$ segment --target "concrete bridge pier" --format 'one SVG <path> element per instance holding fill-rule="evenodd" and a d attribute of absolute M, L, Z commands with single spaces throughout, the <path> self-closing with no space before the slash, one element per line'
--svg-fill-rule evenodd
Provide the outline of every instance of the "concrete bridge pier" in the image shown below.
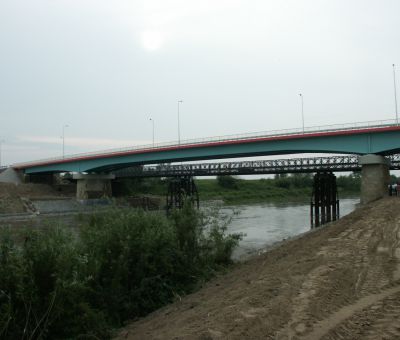
<path fill-rule="evenodd" d="M 115 175 L 111 174 L 86 174 L 78 173 L 73 175 L 73 179 L 77 180 L 77 199 L 86 200 L 84 199 L 98 198 L 111 197 L 112 193 L 111 180 L 115 179 Z"/>
<path fill-rule="evenodd" d="M 360 203 L 362 204 L 366 204 L 381 198 L 387 195 L 388 191 L 388 186 L 390 181 L 389 166 L 388 161 L 382 156 L 374 154 L 367 154 L 369 155 L 359 156 L 359 163 L 362 167 L 362 171 Z"/>

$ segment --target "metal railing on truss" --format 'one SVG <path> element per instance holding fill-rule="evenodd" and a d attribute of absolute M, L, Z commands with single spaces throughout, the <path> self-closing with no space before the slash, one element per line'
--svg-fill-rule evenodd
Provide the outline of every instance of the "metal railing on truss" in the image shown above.
<path fill-rule="evenodd" d="M 394 118 L 390 120 L 382 120 L 361 122 L 340 124 L 314 126 L 302 128 L 274 130 L 259 132 L 218 136 L 190 139 L 178 141 L 156 143 L 154 144 L 148 144 L 119 148 L 67 155 L 63 157 L 55 157 L 26 162 L 13 164 L 12 167 L 20 167 L 32 165 L 37 163 L 60 162 L 65 162 L 77 160 L 88 157 L 105 156 L 109 157 L 117 154 L 132 151 L 149 151 L 171 147 L 185 147 L 211 143 L 218 143 L 245 140 L 249 140 L 258 138 L 279 137 L 295 135 L 304 135 L 316 133 L 344 131 L 390 127 L 399 126 Z"/>
<path fill-rule="evenodd" d="M 165 164 L 138 166 L 117 170 L 113 172 L 117 178 L 142 177 L 170 177 L 187 175 L 194 176 L 236 175 L 265 174 L 290 173 L 306 173 L 322 171 L 332 171 L 336 172 L 349 171 L 357 171 L 361 170 L 361 166 L 358 161 L 359 155 L 340 155 L 336 156 L 327 156 L 278 159 L 256 160 L 204 163 Z M 396 170 L 400 169 L 400 154 L 387 156 L 391 170 Z"/>

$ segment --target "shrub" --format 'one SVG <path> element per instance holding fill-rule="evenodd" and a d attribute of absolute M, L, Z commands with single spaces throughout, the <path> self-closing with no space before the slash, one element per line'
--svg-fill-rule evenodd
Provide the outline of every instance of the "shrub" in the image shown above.
<path fill-rule="evenodd" d="M 217 181 L 218 185 L 224 188 L 229 189 L 238 189 L 238 186 L 237 179 L 232 176 L 226 175 L 220 175 L 222 176 L 217 176 Z"/>
<path fill-rule="evenodd" d="M 77 334 L 88 334 L 94 331 L 98 335 L 104 336 L 108 334 L 102 312 L 91 308 L 88 311 L 86 299 L 87 289 L 85 279 L 80 275 L 82 271 L 82 265 L 72 235 L 65 230 L 59 228 L 55 228 L 44 232 L 31 232 L 27 234 L 22 246 L 17 245 L 12 241 L 9 230 L 2 230 L 1 235 L 0 274 L 0 290 L 2 297 L 0 301 L 0 337 L 12 339 L 23 338 L 28 335 L 33 339 L 50 337 L 61 338 L 70 337 Z"/>
<path fill-rule="evenodd" d="M 275 180 L 275 185 L 280 188 L 289 189 L 291 186 L 291 182 L 290 178 L 286 177 L 284 177 Z"/>
<path fill-rule="evenodd" d="M 358 193 L 360 191 L 361 181 L 361 177 L 359 173 L 354 173 L 347 176 L 338 176 L 337 179 L 337 187 L 341 190 L 349 192 L 354 192 Z"/>
<path fill-rule="evenodd" d="M 175 270 L 174 265 L 180 261 L 181 254 L 177 246 L 173 227 L 165 217 L 154 213 L 149 214 L 139 210 L 132 210 L 122 213 L 117 211 L 104 215 L 93 215 L 89 224 L 82 229 L 81 233 L 82 251 L 86 254 L 88 261 L 88 275 L 92 277 L 91 286 L 96 293 L 94 297 L 95 304 L 103 310 L 107 310 L 109 314 L 117 324 L 128 318 L 141 316 L 170 301 L 173 295 L 171 284 Z"/>
<path fill-rule="evenodd" d="M 232 251 L 240 239 L 240 235 L 226 235 L 226 224 L 222 224 L 216 219 L 207 218 L 187 204 L 182 211 L 174 211 L 170 220 L 160 213 L 146 213 L 141 210 L 127 210 L 93 215 L 80 230 L 78 237 L 61 228 L 30 232 L 25 237 L 25 241 L 18 245 L 14 242 L 9 229 L 0 229 L 0 339 L 30 338 L 34 339 L 93 338 L 109 338 L 109 328 L 121 326 L 124 320 L 140 317 L 169 302 L 178 296 L 192 291 L 198 283 L 208 278 L 217 270 L 229 264 Z"/>

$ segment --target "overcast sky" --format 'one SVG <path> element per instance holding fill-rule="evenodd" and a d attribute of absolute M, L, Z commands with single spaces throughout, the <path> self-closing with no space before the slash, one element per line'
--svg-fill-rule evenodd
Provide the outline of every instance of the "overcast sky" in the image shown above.
<path fill-rule="evenodd" d="M 177 101 L 181 99 L 181 139 L 289 128 L 301 127 L 301 105 L 299 93 L 304 95 L 305 126 L 395 118 L 392 63 L 397 64 L 400 79 L 400 0 L 202 0 L 0 0 L 0 135 L 3 139 L 2 164 L 62 155 L 62 125 L 69 124 L 65 131 L 66 154 L 152 142 L 151 118 L 155 119 L 155 141 L 177 140 Z"/>

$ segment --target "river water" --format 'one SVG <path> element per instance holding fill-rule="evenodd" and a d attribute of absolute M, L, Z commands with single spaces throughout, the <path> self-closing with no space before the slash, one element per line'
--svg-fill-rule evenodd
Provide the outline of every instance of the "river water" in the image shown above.
<path fill-rule="evenodd" d="M 228 206 L 222 209 L 223 213 L 229 215 L 232 219 L 228 226 L 227 233 L 244 233 L 245 235 L 233 255 L 234 260 L 241 260 L 253 254 L 266 249 L 275 243 L 300 234 L 310 230 L 310 208 L 309 203 L 294 203 L 286 202 L 284 203 L 261 203 L 257 204 Z M 359 198 L 347 198 L 345 199 L 340 199 L 340 218 L 353 211 L 359 202 Z"/>

